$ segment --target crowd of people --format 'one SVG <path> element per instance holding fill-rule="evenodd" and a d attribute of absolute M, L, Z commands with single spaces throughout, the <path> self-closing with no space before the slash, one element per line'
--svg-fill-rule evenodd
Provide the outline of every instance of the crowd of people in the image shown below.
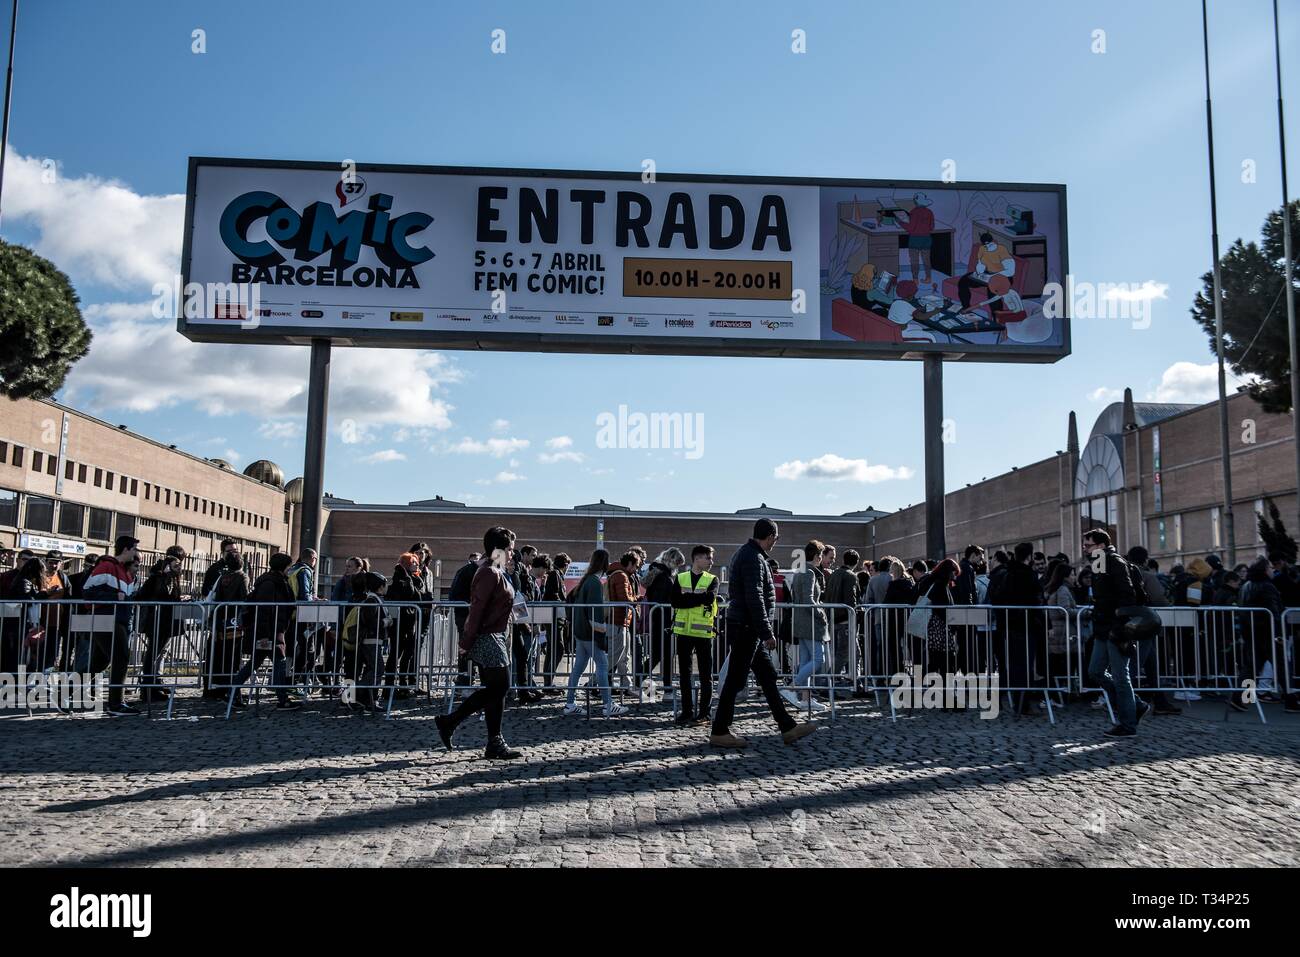
<path fill-rule="evenodd" d="M 1065 674 L 1075 621 L 1084 622 L 1082 650 L 1087 676 L 1106 690 L 1117 719 L 1111 735 L 1128 736 L 1147 713 L 1174 715 L 1181 710 L 1163 691 L 1136 694 L 1174 666 L 1164 645 L 1128 634 L 1139 626 L 1136 609 L 1170 606 L 1255 609 L 1262 626 L 1243 629 L 1235 615 L 1208 621 L 1241 649 L 1236 670 L 1260 695 L 1280 694 L 1288 711 L 1300 710 L 1274 643 L 1286 608 L 1300 606 L 1300 576 L 1284 556 L 1270 555 L 1228 570 L 1214 553 L 1165 571 L 1139 546 L 1120 556 L 1103 529 L 1085 534 L 1082 559 L 1043 554 L 1027 542 L 991 554 L 972 544 L 957 559 L 905 561 L 891 555 L 872 560 L 813 539 L 784 573 L 773 554 L 778 528 L 765 518 L 733 556 L 725 580 L 715 574 L 712 546 L 668 547 L 653 559 L 638 545 L 617 556 L 596 548 L 576 582 L 565 576 L 573 561 L 567 554 L 547 555 L 497 526 L 454 575 L 448 592 L 459 648 L 455 686 L 468 691 L 454 712 L 437 720 L 446 745 L 463 719 L 481 712 L 489 730 L 489 757 L 515 757 L 500 731 L 507 698 L 521 705 L 563 695 L 563 714 L 586 713 L 577 695 L 598 695 L 605 718 L 624 716 L 629 693 L 656 700 L 656 682 L 674 701 L 679 725 L 708 725 L 715 747 L 745 746 L 730 730 L 734 707 L 752 672 L 785 739 L 796 740 L 814 729 L 789 713 L 824 711 L 831 688 L 859 698 L 869 694 L 867 679 L 918 664 L 941 674 L 997 671 L 1017 713 L 1033 713 L 1053 677 Z M 26 619 L 6 617 L 0 630 L 0 669 L 109 671 L 109 715 L 140 714 L 123 696 L 134 636 L 142 636 L 138 684 L 141 702 L 164 701 L 172 692 L 158 665 L 186 619 L 165 612 L 169 603 L 204 599 L 203 694 L 240 711 L 249 705 L 242 690 L 268 659 L 278 710 L 301 708 L 301 693 L 345 697 L 348 708 L 371 714 L 417 692 L 416 649 L 441 595 L 427 543 L 412 544 L 385 577 L 361 556 L 348 558 L 327 599 L 347 608 L 324 625 L 295 609 L 318 598 L 316 553 L 276 554 L 253 580 L 236 542 L 227 540 L 196 591 L 182 589 L 180 572 L 188 557 L 180 546 L 167 549 L 143 575 L 137 539 L 123 535 L 109 555 L 87 557 L 80 572 L 67 575 L 64 554 L 23 551 L 0 577 L 0 598 L 11 602 L 72 598 L 113 614 L 114 631 L 69 638 L 70 604 L 51 603 Z M 949 609 L 963 605 L 992 606 L 990 625 L 973 631 L 952 626 Z M 1193 639 L 1174 628 L 1171 646 L 1175 655 Z M 1228 704 L 1245 711 L 1248 697 L 1238 690 Z M 1178 695 L 1193 700 L 1200 692 L 1191 686 Z M 867 618 L 860 606 L 880 606 Z"/>

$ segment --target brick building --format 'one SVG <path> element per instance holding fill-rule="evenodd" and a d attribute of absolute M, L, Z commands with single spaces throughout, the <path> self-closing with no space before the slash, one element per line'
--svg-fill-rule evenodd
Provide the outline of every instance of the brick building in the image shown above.
<path fill-rule="evenodd" d="M 1222 479 L 1217 402 L 1200 405 L 1134 403 L 1127 389 L 1124 401 L 1110 404 L 1098 417 L 1086 442 L 1080 446 L 1074 413 L 1068 422 L 1066 448 L 1052 456 L 946 495 L 946 542 L 954 554 L 972 542 L 993 550 L 1027 540 L 1046 553 L 1080 554 L 1084 529 L 1107 526 L 1121 550 L 1141 543 L 1165 568 L 1209 552 L 1226 553 L 1228 536 L 1222 506 Z M 1247 561 L 1263 551 L 1256 518 L 1270 498 L 1278 507 L 1289 532 L 1296 534 L 1296 479 L 1291 416 L 1267 413 L 1244 392 L 1228 399 L 1229 434 L 1238 561 Z M 875 522 L 878 554 L 893 552 L 901 557 L 923 554 L 926 533 L 923 504 L 893 513 Z"/>
<path fill-rule="evenodd" d="M 516 532 L 519 544 L 531 544 L 547 554 L 567 553 L 575 560 L 586 561 L 599 541 L 616 559 L 632 544 L 642 545 L 652 557 L 674 545 L 686 552 L 695 544 L 713 545 L 717 564 L 724 567 L 735 550 L 749 538 L 758 517 L 773 518 L 781 528 L 776 556 L 783 567 L 790 565 L 790 549 L 802 547 L 811 537 L 820 539 L 842 551 L 851 546 L 865 556 L 870 554 L 873 519 L 886 513 L 869 509 L 835 516 L 801 515 L 764 505 L 731 513 L 644 511 L 602 501 L 569 509 L 472 507 L 438 497 L 401 506 L 361 504 L 334 498 L 326 500 L 328 512 L 321 548 L 323 578 L 337 575 L 348 555 L 369 557 L 375 570 L 388 574 L 399 555 L 417 541 L 427 542 L 441 566 L 441 580 L 444 587 L 471 552 L 481 552 L 483 533 L 491 526 L 500 524 Z"/>
<path fill-rule="evenodd" d="M 197 457 L 54 402 L 0 398 L 0 548 L 32 548 L 41 554 L 55 547 L 71 557 L 107 551 L 117 535 L 133 534 L 148 554 L 178 543 L 199 562 L 217 555 L 222 538 L 236 539 L 255 567 L 264 566 L 267 554 L 287 546 L 288 512 L 281 471 L 270 462 L 252 463 L 243 475 L 221 460 Z"/>

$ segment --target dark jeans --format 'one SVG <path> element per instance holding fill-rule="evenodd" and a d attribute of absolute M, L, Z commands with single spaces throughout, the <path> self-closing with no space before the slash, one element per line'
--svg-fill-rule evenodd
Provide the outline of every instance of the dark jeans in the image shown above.
<path fill-rule="evenodd" d="M 142 657 L 142 669 L 139 683 L 143 690 L 161 684 L 160 679 L 157 673 L 157 664 L 164 654 L 172 635 L 162 631 L 157 630 L 145 636 L 145 645 Z"/>
<path fill-rule="evenodd" d="M 1024 618 L 1028 614 L 1025 609 L 1013 609 L 1003 613 L 1003 628 L 999 631 L 1003 639 L 999 646 L 1002 667 L 999 675 L 1009 689 L 1021 689 L 1029 687 L 1032 668 L 1036 658 L 1036 646 L 1043 640 Z M 1011 692 L 1011 699 L 1017 712 L 1023 711 L 1028 705 L 1028 695 L 1023 692 Z"/>
<path fill-rule="evenodd" d="M 488 738 L 490 740 L 500 735 L 505 698 L 510 684 L 508 669 L 504 667 L 491 668 L 487 667 L 479 667 L 483 685 L 463 701 L 452 715 L 453 729 L 467 718 L 481 710 L 485 712 Z"/>
<path fill-rule="evenodd" d="M 960 277 L 958 284 L 958 292 L 960 301 L 963 308 L 969 307 L 973 288 L 982 288 L 987 286 L 987 282 L 983 279 L 977 278 L 974 273 L 969 273 Z"/>
<path fill-rule="evenodd" d="M 712 639 L 708 637 L 676 634 L 679 683 L 681 695 L 681 715 L 688 719 L 698 716 L 704 718 L 708 713 L 712 696 L 711 676 L 713 667 L 712 652 Z M 693 653 L 698 662 L 700 681 L 698 707 L 694 704 L 691 678 Z"/>
<path fill-rule="evenodd" d="M 673 673 L 672 634 L 667 626 L 669 620 L 662 610 L 652 612 L 652 617 L 649 644 L 650 664 L 649 669 L 652 673 L 656 666 L 660 666 L 661 684 L 665 689 L 671 686 Z M 680 659 L 681 641 L 678 637 L 678 655 Z"/>
<path fill-rule="evenodd" d="M 712 728 L 713 735 L 727 735 L 734 716 L 735 697 L 744 686 L 751 671 L 760 684 L 770 710 L 781 731 L 785 732 L 796 726 L 796 722 L 789 714 L 779 693 L 777 673 L 765 649 L 761 647 L 759 632 L 751 626 L 729 621 L 730 657 L 726 680 L 719 694 L 719 702 Z"/>
<path fill-rule="evenodd" d="M 252 656 L 232 679 L 236 692 L 250 679 L 255 669 L 274 654 L 272 678 L 273 689 L 279 701 L 283 703 L 288 700 L 287 687 L 289 680 L 287 672 L 287 662 L 283 644 L 275 641 L 274 648 L 254 649 Z"/>
<path fill-rule="evenodd" d="M 568 650 L 570 632 L 567 620 L 557 619 L 549 629 L 545 648 L 544 671 L 544 686 L 549 687 L 553 686 L 556 672 Z"/>
<path fill-rule="evenodd" d="M 384 647 L 382 639 L 369 639 L 370 644 L 365 640 L 359 641 L 350 657 L 351 670 L 350 675 L 357 684 L 356 701 L 366 707 L 374 707 L 375 697 L 375 688 L 384 683 Z"/>
<path fill-rule="evenodd" d="M 1153 687 L 1159 684 L 1157 647 L 1159 643 L 1158 639 L 1148 639 L 1138 643 L 1139 675 L 1141 686 Z M 1151 704 L 1164 710 L 1172 708 L 1173 704 L 1165 691 L 1154 691 L 1147 695 Z"/>
<path fill-rule="evenodd" d="M 512 635 L 512 654 L 515 683 L 517 687 L 527 689 L 532 686 L 533 674 L 531 656 L 533 645 L 533 636 L 530 628 L 526 626 L 515 626 Z"/>
<path fill-rule="evenodd" d="M 121 704 L 130 654 L 128 626 L 122 623 L 116 623 L 112 635 L 102 632 L 94 634 L 88 670 L 90 674 L 98 674 L 108 667 L 110 672 L 110 685 L 108 699 L 109 708 Z"/>
<path fill-rule="evenodd" d="M 404 686 L 412 686 L 416 685 L 415 663 L 417 648 L 417 636 L 412 626 L 408 626 L 409 630 L 407 634 L 399 636 L 392 642 L 385 667 L 387 684 L 392 685 L 396 682 Z"/>

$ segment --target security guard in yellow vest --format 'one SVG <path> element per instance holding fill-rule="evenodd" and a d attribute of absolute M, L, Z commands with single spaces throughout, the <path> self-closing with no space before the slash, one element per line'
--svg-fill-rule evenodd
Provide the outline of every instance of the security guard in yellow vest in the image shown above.
<path fill-rule="evenodd" d="M 711 698 L 712 646 L 717 608 L 718 578 L 709 571 L 713 563 L 713 548 L 698 544 L 691 551 L 691 568 L 678 574 L 674 580 L 670 601 L 675 610 L 673 628 L 678 657 L 681 706 L 677 721 L 680 726 L 710 721 L 709 711 Z M 697 658 L 700 675 L 698 707 L 694 703 L 691 677 L 692 669 L 692 653 Z"/>

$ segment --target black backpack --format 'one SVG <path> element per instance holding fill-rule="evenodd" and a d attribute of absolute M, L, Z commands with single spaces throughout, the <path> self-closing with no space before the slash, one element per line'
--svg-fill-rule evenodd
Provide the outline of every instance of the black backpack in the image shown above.
<path fill-rule="evenodd" d="M 231 570 L 227 570 L 221 574 L 217 582 L 214 595 L 217 602 L 234 602 L 240 600 L 237 591 L 237 585 L 240 573 Z"/>

